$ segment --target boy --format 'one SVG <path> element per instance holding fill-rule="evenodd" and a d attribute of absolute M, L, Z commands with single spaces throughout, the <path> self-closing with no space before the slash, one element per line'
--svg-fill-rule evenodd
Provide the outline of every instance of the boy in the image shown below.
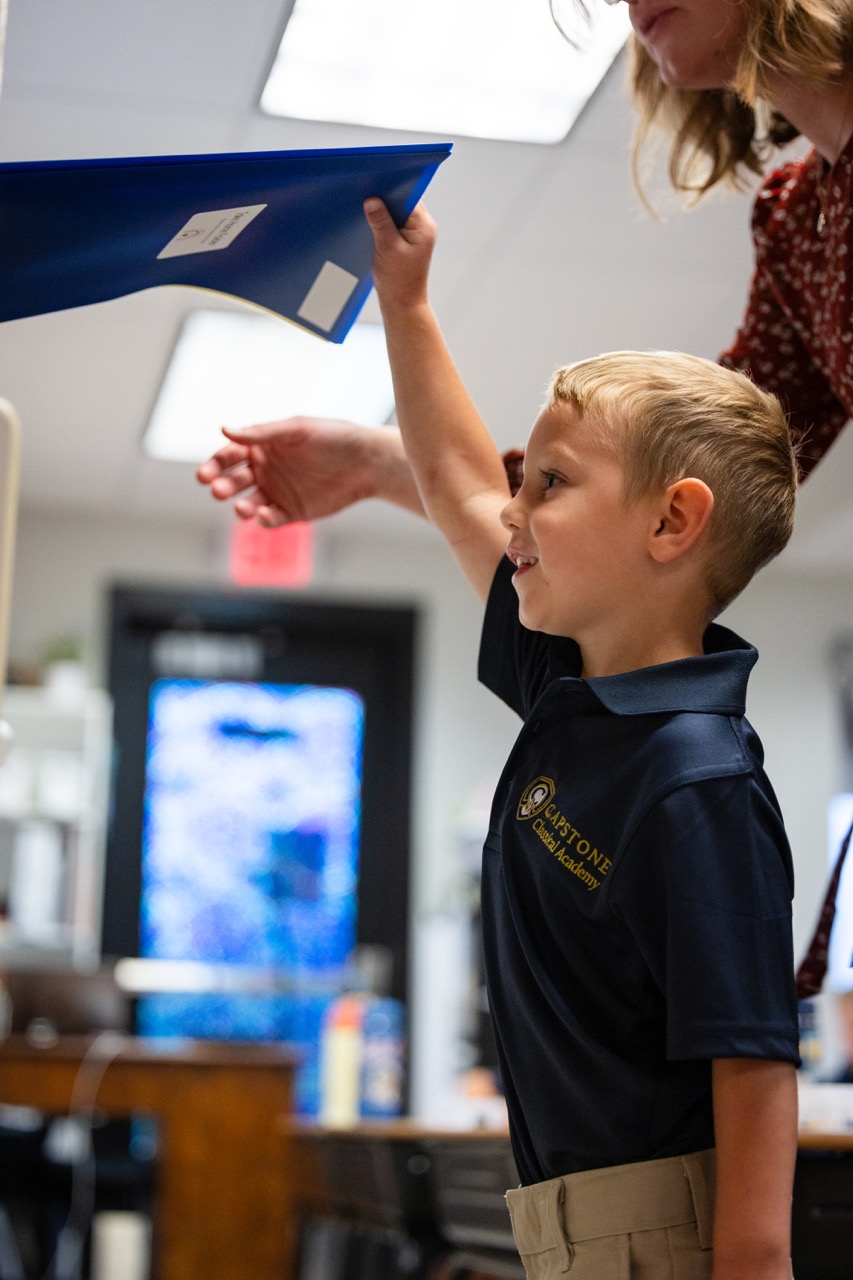
<path fill-rule="evenodd" d="M 422 207 L 399 232 L 381 202 L 366 202 L 375 241 L 374 277 L 385 322 L 400 428 L 425 508 L 486 604 L 480 677 L 526 719 L 497 790 L 484 856 L 483 913 L 487 977 L 522 1188 L 507 1194 L 516 1238 L 531 1280 L 649 1277 L 788 1280 L 789 1222 L 796 1135 L 797 1008 L 793 980 L 790 853 L 757 738 L 743 717 L 746 682 L 756 651 L 710 620 L 790 538 L 797 472 L 779 403 L 739 376 L 695 357 L 617 353 L 559 371 L 527 445 L 522 489 L 510 500 L 502 460 L 458 378 L 427 302 L 427 275 L 436 229 Z"/>
<path fill-rule="evenodd" d="M 487 606 L 479 675 L 526 720 L 499 784 L 484 854 L 482 917 L 490 999 L 522 1188 L 507 1194 L 517 1240 L 530 1280 L 789 1280 L 790 1195 L 796 1149 L 797 1018 L 791 937 L 792 862 L 775 799 L 761 766 L 761 746 L 743 715 L 746 682 L 756 651 L 710 620 L 786 542 L 792 525 L 796 477 L 786 424 L 778 403 L 738 375 L 692 357 L 617 353 L 559 371 L 527 446 L 522 487 L 511 499 L 502 460 L 453 368 L 427 300 L 427 275 L 436 229 L 421 207 L 400 233 L 379 201 L 365 205 L 376 243 L 374 275 L 385 322 L 399 421 L 423 504 Z M 357 497 L 406 494 L 393 468 L 369 479 L 370 433 L 333 423 L 326 455 L 316 442 L 303 453 L 297 421 L 253 430 L 200 471 L 202 479 L 222 498 L 259 486 L 239 507 L 269 523 L 336 509 L 345 481 Z"/>

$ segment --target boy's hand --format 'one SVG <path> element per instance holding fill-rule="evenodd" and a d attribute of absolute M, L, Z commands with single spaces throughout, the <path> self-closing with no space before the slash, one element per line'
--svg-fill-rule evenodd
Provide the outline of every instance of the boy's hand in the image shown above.
<path fill-rule="evenodd" d="M 373 234 L 375 249 L 373 275 L 382 311 L 407 311 L 427 304 L 427 284 L 430 263 L 437 235 L 436 224 L 422 203 L 416 206 L 404 228 L 398 229 L 383 202 L 375 197 L 364 203 L 365 214 Z"/>

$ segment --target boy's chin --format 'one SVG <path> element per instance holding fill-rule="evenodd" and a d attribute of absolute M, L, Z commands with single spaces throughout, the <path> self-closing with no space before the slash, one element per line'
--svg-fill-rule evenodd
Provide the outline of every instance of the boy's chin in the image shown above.
<path fill-rule="evenodd" d="M 556 636 L 569 634 L 559 629 L 555 629 L 558 625 L 556 619 L 548 616 L 548 610 L 544 615 L 541 608 L 543 601 L 539 599 L 539 608 L 535 608 L 536 598 L 535 592 L 532 600 L 526 600 L 524 586 L 519 590 L 518 584 L 514 582 L 516 592 L 518 600 L 518 615 L 521 625 L 526 629 Z"/>
<path fill-rule="evenodd" d="M 519 620 L 522 626 L 526 629 L 534 631 L 547 631 L 547 628 L 542 619 L 535 614 L 525 610 L 523 603 L 519 602 Z"/>
<path fill-rule="evenodd" d="M 542 633 L 549 636 L 568 639 L 576 639 L 575 633 L 568 620 L 545 617 L 540 613 L 535 613 L 524 609 L 523 604 L 519 604 L 519 621 L 526 630 Z"/>

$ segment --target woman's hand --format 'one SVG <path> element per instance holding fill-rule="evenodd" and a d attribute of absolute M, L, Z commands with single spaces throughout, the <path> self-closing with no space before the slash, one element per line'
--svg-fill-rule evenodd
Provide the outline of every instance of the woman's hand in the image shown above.
<path fill-rule="evenodd" d="M 417 514 L 424 514 L 396 429 L 360 426 L 347 421 L 302 417 L 294 417 L 237 430 L 222 428 L 228 442 L 199 467 L 195 475 L 217 501 L 234 500 L 235 513 L 243 519 L 253 518 L 264 527 L 275 527 L 289 522 L 322 519 L 366 498 L 381 497 Z"/>

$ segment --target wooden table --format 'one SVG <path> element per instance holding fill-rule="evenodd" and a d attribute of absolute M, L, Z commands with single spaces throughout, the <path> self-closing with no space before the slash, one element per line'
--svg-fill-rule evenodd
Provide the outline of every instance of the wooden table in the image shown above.
<path fill-rule="evenodd" d="M 800 1132 L 798 1139 L 798 1150 L 803 1151 L 814 1150 L 853 1151 L 853 1132 L 848 1130 L 833 1132 L 805 1131 Z"/>
<path fill-rule="evenodd" d="M 52 1046 L 37 1048 L 24 1036 L 12 1036 L 0 1043 L 0 1103 L 34 1107 L 47 1113 L 64 1114 L 94 1104 L 110 1117 L 148 1112 L 158 1121 L 159 1146 L 153 1244 L 153 1276 L 158 1280 L 289 1280 L 293 1272 L 292 1166 L 288 1135 L 294 1055 L 278 1045 L 145 1039 L 109 1034 L 98 1037 L 62 1037 Z"/>

